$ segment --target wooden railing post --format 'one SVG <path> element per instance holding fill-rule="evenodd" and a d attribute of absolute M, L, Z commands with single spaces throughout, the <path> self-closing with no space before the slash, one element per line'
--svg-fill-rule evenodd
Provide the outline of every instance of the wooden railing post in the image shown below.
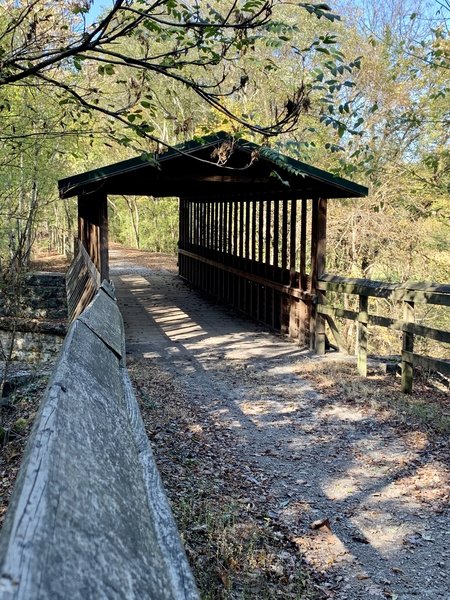
<path fill-rule="evenodd" d="M 109 280 L 109 260 L 108 241 L 109 237 L 108 218 L 108 202 L 106 193 L 97 196 L 98 210 L 99 244 L 99 256 L 100 260 L 99 269 L 102 281 L 106 279 Z"/>
<path fill-rule="evenodd" d="M 327 210 L 327 200 L 323 198 L 313 199 L 312 206 L 311 250 L 311 293 L 316 297 L 316 302 L 312 304 L 311 309 L 310 332 L 310 349 L 321 355 L 325 353 L 325 319 L 317 312 L 317 304 L 323 302 L 323 294 L 318 289 L 318 280 L 325 271 L 326 257 L 326 232 Z"/>
<path fill-rule="evenodd" d="M 413 368 L 412 359 L 405 353 L 412 353 L 414 348 L 414 334 L 403 329 L 402 338 L 402 361 L 401 365 L 402 377 L 402 391 L 409 394 L 412 392 L 413 382 Z M 414 302 L 405 300 L 403 302 L 403 321 L 406 323 L 414 323 L 415 318 L 414 313 Z"/>
<path fill-rule="evenodd" d="M 359 375 L 366 377 L 367 375 L 367 357 L 368 335 L 368 296 L 364 295 L 359 295 L 359 307 L 357 329 L 357 346 L 356 350 L 357 356 L 357 367 Z"/>
<path fill-rule="evenodd" d="M 302 198 L 301 203 L 300 218 L 299 241 L 299 261 L 298 265 L 299 275 L 299 289 L 303 292 L 310 292 L 307 285 L 306 268 L 306 247 L 307 219 L 308 207 L 306 198 Z M 298 341 L 300 346 L 306 346 L 309 344 L 310 332 L 310 311 L 311 313 L 310 299 L 306 300 L 302 299 L 298 301 L 296 308 L 296 313 L 294 317 L 297 326 L 298 336 Z"/>

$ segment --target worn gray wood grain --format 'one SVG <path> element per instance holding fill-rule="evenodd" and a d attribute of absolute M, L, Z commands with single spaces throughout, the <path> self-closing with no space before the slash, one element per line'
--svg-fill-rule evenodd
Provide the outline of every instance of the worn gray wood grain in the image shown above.
<path fill-rule="evenodd" d="M 124 333 L 122 318 L 116 302 L 111 296 L 108 290 L 108 293 L 102 288 L 100 288 L 94 300 L 78 318 L 88 327 L 110 348 L 120 357 L 122 358 Z"/>
<path fill-rule="evenodd" d="M 101 290 L 90 308 L 89 326 L 78 318 L 71 327 L 32 432 L 0 538 L 0 600 L 172 599 L 194 599 L 198 596 L 153 460 L 131 388 L 118 353 L 111 350 L 116 344 L 116 332 L 111 331 L 113 340 L 103 339 L 107 329 L 95 325 L 104 321 L 94 313 L 106 310 L 112 315 L 110 323 L 116 322 L 116 305 Z"/>

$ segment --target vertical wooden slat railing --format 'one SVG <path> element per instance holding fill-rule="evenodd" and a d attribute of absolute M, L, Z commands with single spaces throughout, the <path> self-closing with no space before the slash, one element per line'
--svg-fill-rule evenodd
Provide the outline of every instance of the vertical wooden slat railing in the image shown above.
<path fill-rule="evenodd" d="M 82 243 L 76 240 L 76 251 L 74 254 L 74 258 L 66 274 L 66 284 L 69 321 L 73 321 L 86 307 L 90 303 L 94 297 L 101 284 L 101 279 L 100 274 L 88 254 Z"/>
<path fill-rule="evenodd" d="M 310 340 L 310 325 L 302 327 L 301 334 L 299 325 L 302 319 L 309 322 L 314 294 L 311 290 L 310 278 L 306 273 L 306 240 L 307 202 L 302 202 L 301 224 L 297 219 L 297 200 L 285 195 L 280 198 L 236 197 L 211 200 L 181 199 L 180 214 L 184 222 L 180 227 L 179 252 L 179 271 L 181 276 L 217 299 L 228 303 L 240 311 L 275 329 L 298 339 L 301 344 L 307 345 Z M 301 277 L 297 264 L 303 269 Z"/>

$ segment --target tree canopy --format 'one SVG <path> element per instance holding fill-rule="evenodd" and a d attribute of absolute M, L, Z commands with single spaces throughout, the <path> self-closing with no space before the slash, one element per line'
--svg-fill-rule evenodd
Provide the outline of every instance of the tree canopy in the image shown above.
<path fill-rule="evenodd" d="M 55 3 L 44 0 L 6 0 L 0 18 L 0 87 L 22 84 L 27 86 L 50 85 L 57 89 L 61 103 L 73 103 L 82 108 L 103 113 L 127 124 L 142 136 L 151 138 L 155 137 L 151 126 L 140 113 L 132 110 L 138 101 L 143 108 L 152 109 L 153 97 L 148 92 L 156 80 L 167 80 L 185 87 L 213 108 L 250 129 L 268 136 L 295 130 L 300 115 L 308 111 L 310 95 L 317 81 L 313 71 L 291 84 L 271 120 L 262 123 L 231 110 L 227 100 L 246 89 L 252 74 L 243 64 L 256 57 L 261 63 L 259 67 L 273 74 L 279 70 L 278 58 L 287 51 L 303 62 L 311 61 L 310 56 L 323 52 L 337 69 L 351 71 L 358 63 L 343 66 L 343 56 L 337 51 L 329 51 L 337 42 L 331 35 L 313 36 L 302 48 L 293 45 L 304 14 L 333 23 L 338 18 L 326 4 L 301 3 L 295 4 L 282 0 L 235 0 L 208 2 L 169 0 L 115 0 L 96 23 L 87 26 L 86 15 L 93 0 L 61 0 Z M 129 93 L 114 97 L 114 104 L 105 97 L 105 89 L 92 82 L 93 67 L 113 84 L 122 81 L 117 74 L 128 72 Z M 75 76 L 83 70 L 87 80 L 82 82 Z"/>

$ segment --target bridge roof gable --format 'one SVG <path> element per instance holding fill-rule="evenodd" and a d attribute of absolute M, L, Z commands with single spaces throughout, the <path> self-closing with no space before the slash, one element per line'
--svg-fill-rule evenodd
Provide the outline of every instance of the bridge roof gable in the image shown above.
<path fill-rule="evenodd" d="M 112 195 L 142 195 L 158 197 L 177 196 L 188 198 L 205 198 L 210 199 L 232 197 L 266 197 L 280 196 L 312 198 L 316 197 L 339 198 L 364 197 L 369 192 L 367 188 L 349 180 L 338 177 L 331 173 L 281 154 L 274 150 L 243 139 L 233 139 L 223 131 L 212 135 L 194 139 L 174 147 L 163 153 L 147 154 L 59 180 L 59 190 L 61 198 L 100 193 Z"/>

